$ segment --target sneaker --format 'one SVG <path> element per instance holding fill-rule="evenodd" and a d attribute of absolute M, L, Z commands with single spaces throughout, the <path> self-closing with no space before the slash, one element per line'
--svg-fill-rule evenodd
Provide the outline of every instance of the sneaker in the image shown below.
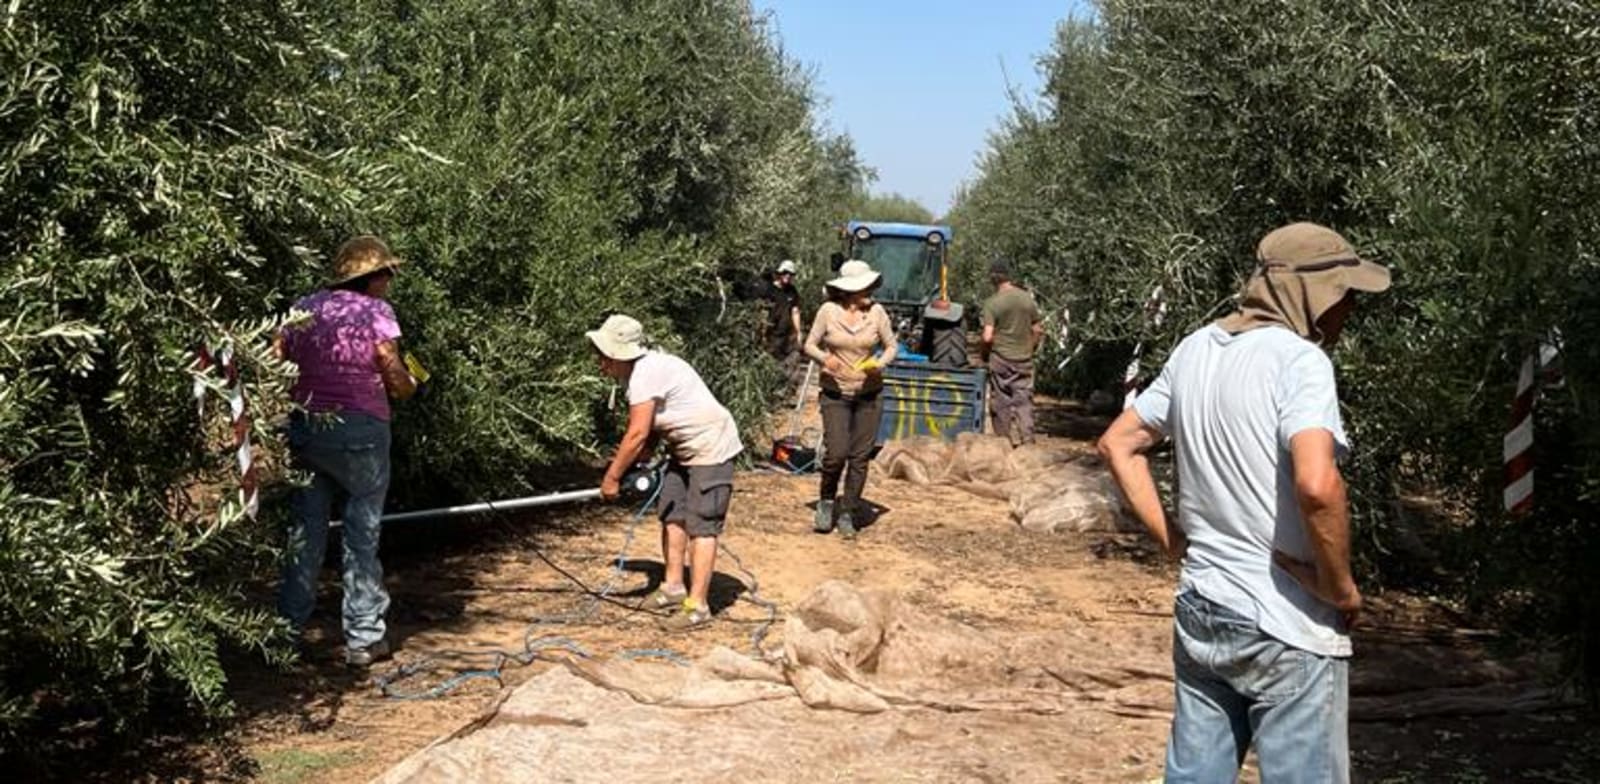
<path fill-rule="evenodd" d="M 821 534 L 830 533 L 834 527 L 834 501 L 819 501 L 816 508 L 813 532 Z"/>
<path fill-rule="evenodd" d="M 345 662 L 347 666 L 363 668 L 370 666 L 374 663 L 386 660 L 391 657 L 391 649 L 386 641 L 381 640 L 368 646 L 362 647 L 347 647 L 345 654 Z"/>
<path fill-rule="evenodd" d="M 855 539 L 857 532 L 854 522 L 854 517 L 853 513 L 847 511 L 840 514 L 837 521 L 837 527 L 842 537 L 846 539 Z"/>
<path fill-rule="evenodd" d="M 681 588 L 675 592 L 670 592 L 664 588 L 660 588 L 645 598 L 641 605 L 641 609 L 658 612 L 667 611 L 679 606 L 687 596 L 687 588 Z"/>
<path fill-rule="evenodd" d="M 686 602 L 680 605 L 680 610 L 658 621 L 663 630 L 671 632 L 685 632 L 708 625 L 713 621 L 713 615 L 708 607 L 689 607 Z"/>

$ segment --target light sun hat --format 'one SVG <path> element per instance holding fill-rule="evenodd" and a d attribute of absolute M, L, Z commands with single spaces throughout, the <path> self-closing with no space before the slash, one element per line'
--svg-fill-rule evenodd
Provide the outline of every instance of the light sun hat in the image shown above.
<path fill-rule="evenodd" d="M 864 261 L 853 259 L 843 263 L 839 269 L 839 276 L 829 281 L 826 285 L 842 292 L 853 293 L 868 289 L 878 284 L 881 279 L 881 273 L 875 271 Z"/>
<path fill-rule="evenodd" d="M 335 255 L 327 285 L 334 286 L 380 270 L 393 270 L 402 264 L 403 260 L 394 255 L 384 241 L 373 235 L 361 235 L 350 239 L 341 245 Z"/>
<path fill-rule="evenodd" d="M 631 361 L 645 354 L 643 328 L 640 322 L 633 318 L 622 314 L 616 314 L 607 318 L 600 328 L 584 333 L 591 342 L 604 356 L 617 361 Z"/>
<path fill-rule="evenodd" d="M 797 264 L 792 260 L 784 259 L 777 266 L 777 273 L 782 274 L 795 274 L 797 270 Z"/>

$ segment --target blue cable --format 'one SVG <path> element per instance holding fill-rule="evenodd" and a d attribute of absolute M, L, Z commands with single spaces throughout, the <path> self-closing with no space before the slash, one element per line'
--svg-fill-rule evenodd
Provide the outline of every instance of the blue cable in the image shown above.
<path fill-rule="evenodd" d="M 535 553 L 586 593 L 586 599 L 578 608 L 553 615 L 535 616 L 524 632 L 523 651 L 447 649 L 439 651 L 415 663 L 400 666 L 391 674 L 374 676 L 373 680 L 383 697 L 407 701 L 434 699 L 445 696 L 471 680 L 490 679 L 503 686 L 503 674 L 508 661 L 525 666 L 539 659 L 555 660 L 544 653 L 558 650 L 583 659 L 595 657 L 572 638 L 538 634 L 536 630 L 551 625 L 573 623 L 593 617 L 602 601 L 609 600 L 620 579 L 625 576 L 626 555 L 633 542 L 637 526 L 660 497 L 661 483 L 658 479 L 653 490 L 629 520 L 621 550 L 612 562 L 613 570 L 606 583 L 594 590 L 556 565 L 535 548 Z M 416 675 L 435 670 L 446 660 L 470 660 L 492 657 L 492 666 L 461 671 L 431 687 L 417 691 L 402 691 L 394 685 Z M 664 649 L 626 649 L 617 654 L 620 659 L 660 659 L 684 666 L 690 665 L 688 659 L 675 651 Z"/>

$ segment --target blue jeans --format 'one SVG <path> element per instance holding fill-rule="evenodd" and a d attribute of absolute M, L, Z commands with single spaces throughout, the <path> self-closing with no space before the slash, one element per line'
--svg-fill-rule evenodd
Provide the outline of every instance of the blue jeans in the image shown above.
<path fill-rule="evenodd" d="M 389 601 L 378 556 L 381 515 L 390 478 L 390 423 L 368 415 L 347 413 L 336 416 L 296 414 L 291 421 L 289 441 L 296 467 L 312 472 L 311 483 L 294 491 L 291 501 L 293 516 L 279 597 L 279 612 L 298 632 L 308 622 L 315 604 L 316 581 L 324 559 L 331 509 L 336 493 L 342 490 L 346 498 L 341 516 L 343 532 L 343 627 L 348 647 L 363 648 L 382 640 L 386 631 L 384 617 Z"/>
<path fill-rule="evenodd" d="M 1251 620 L 1190 590 L 1178 596 L 1175 609 L 1174 659 L 1176 707 L 1167 753 L 1165 780 L 1168 784 L 1234 782 L 1250 744 L 1255 743 L 1263 782 L 1270 784 L 1344 784 L 1349 781 L 1348 740 L 1348 660 L 1309 653 L 1289 646 L 1261 632 Z"/>

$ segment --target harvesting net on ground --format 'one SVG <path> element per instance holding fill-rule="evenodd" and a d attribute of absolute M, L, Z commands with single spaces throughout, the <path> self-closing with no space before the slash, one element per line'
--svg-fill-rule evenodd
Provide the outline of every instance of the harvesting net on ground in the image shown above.
<path fill-rule="evenodd" d="M 889 477 L 921 485 L 951 485 L 971 493 L 1009 502 L 1012 518 L 1025 529 L 1037 532 L 1136 531 L 1139 524 L 1124 512 L 1108 472 L 1082 444 L 1043 442 L 1012 449 L 1004 439 L 964 432 L 952 442 L 924 437 L 887 444 L 876 458 Z"/>
<path fill-rule="evenodd" d="M 1126 744 L 1132 754 L 1149 738 L 1101 736 L 1101 729 L 1129 719 L 1148 719 L 1158 729 L 1169 711 L 1165 634 L 1153 630 L 1145 636 L 1111 635 L 1087 627 L 1030 633 L 984 631 L 933 614 L 890 592 L 860 590 L 842 581 L 824 582 L 790 614 L 783 628 L 783 648 L 764 661 L 719 646 L 686 668 L 648 661 L 570 659 L 517 688 L 490 714 L 407 759 L 378 780 L 384 782 L 580 780 L 602 766 L 614 781 L 646 781 L 658 776 L 663 752 L 673 753 L 673 776 L 703 780 L 793 779 L 809 772 L 850 770 L 858 781 L 919 773 L 956 781 L 963 769 L 989 768 L 1005 780 L 1056 780 L 1055 765 L 1039 754 L 1007 761 L 994 754 L 996 744 L 1026 742 L 1057 746 L 1065 759 L 1106 743 Z M 1081 733 L 1060 733 L 1063 722 L 1083 729 Z"/>

